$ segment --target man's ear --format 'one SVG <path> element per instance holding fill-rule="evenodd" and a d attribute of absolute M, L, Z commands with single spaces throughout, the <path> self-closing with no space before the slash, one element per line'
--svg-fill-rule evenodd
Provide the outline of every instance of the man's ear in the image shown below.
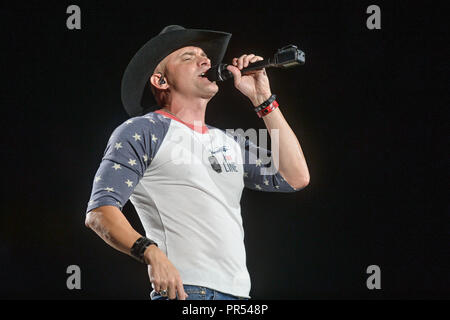
<path fill-rule="evenodd" d="M 155 73 L 150 77 L 150 81 L 153 86 L 159 89 L 161 89 L 163 90 L 168 88 L 168 85 L 163 76 L 161 73 Z"/>

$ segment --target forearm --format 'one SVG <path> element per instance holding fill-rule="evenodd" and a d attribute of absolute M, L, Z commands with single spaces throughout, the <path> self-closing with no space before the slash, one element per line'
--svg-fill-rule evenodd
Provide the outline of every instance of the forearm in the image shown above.
<path fill-rule="evenodd" d="M 308 184 L 310 179 L 308 167 L 301 147 L 299 141 L 282 114 L 281 110 L 278 108 L 262 118 L 272 139 L 272 155 L 274 163 L 278 165 L 278 170 L 288 183 L 295 188 L 303 188 Z M 278 153 L 276 149 L 277 145 L 272 132 L 273 128 L 278 130 Z"/>
<path fill-rule="evenodd" d="M 114 206 L 103 206 L 93 210 L 87 214 L 86 221 L 86 225 L 99 235 L 107 243 L 114 248 L 126 254 L 130 255 L 130 250 L 135 241 L 142 236 L 138 232 L 134 230 L 120 210 Z"/>
<path fill-rule="evenodd" d="M 299 142 L 294 133 L 282 115 L 280 110 L 276 109 L 265 116 L 263 118 L 270 135 L 273 136 L 271 130 L 276 129 L 279 133 L 279 150 L 274 150 L 272 137 L 272 155 L 275 165 L 280 173 L 291 186 L 297 189 L 305 187 L 309 182 L 309 173 L 305 159 Z M 251 63 L 263 60 L 262 57 L 251 54 L 247 55 L 245 54 L 238 58 L 233 58 L 233 65 L 228 65 L 226 69 L 233 74 L 234 84 L 239 91 L 249 98 L 252 103 L 256 107 L 268 99 L 271 95 L 270 84 L 265 69 L 254 71 L 250 74 L 242 75 L 240 70 L 246 67 Z M 279 160 L 278 167 L 276 161 Z"/>
<path fill-rule="evenodd" d="M 120 251 L 131 256 L 130 250 L 133 245 L 141 236 L 138 232 L 134 230 L 120 210 L 114 206 L 103 206 L 89 212 L 86 217 L 85 225 L 93 230 L 106 242 L 111 246 Z M 145 250 L 143 259 L 146 264 L 149 265 L 148 269 L 151 282 L 158 293 L 161 289 L 168 290 L 170 299 L 175 299 L 178 292 L 178 299 L 185 300 L 187 296 L 179 273 L 163 252 L 156 245 L 150 245 Z"/>

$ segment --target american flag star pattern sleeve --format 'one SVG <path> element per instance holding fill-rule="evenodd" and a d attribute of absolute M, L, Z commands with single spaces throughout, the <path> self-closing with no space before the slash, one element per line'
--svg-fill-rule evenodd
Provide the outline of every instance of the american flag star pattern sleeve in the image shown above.
<path fill-rule="evenodd" d="M 235 140 L 240 144 L 244 162 L 243 165 L 244 184 L 246 188 L 257 191 L 272 192 L 282 192 L 286 193 L 299 191 L 300 189 L 293 188 L 272 165 L 272 155 L 270 150 L 260 147 L 242 135 L 236 135 Z"/>
<path fill-rule="evenodd" d="M 101 206 L 108 205 L 116 206 L 121 210 L 130 197 L 142 177 L 149 166 L 161 143 L 166 129 L 164 124 L 155 116 L 154 118 L 150 117 L 138 117 L 127 120 L 115 129 L 109 140 L 99 167 L 94 177 L 91 195 L 86 211 L 86 213 Z"/>

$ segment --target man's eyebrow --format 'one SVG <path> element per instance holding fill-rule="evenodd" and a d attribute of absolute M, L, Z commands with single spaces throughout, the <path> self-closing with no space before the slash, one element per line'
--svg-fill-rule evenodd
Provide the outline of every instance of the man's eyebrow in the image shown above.
<path fill-rule="evenodd" d="M 189 51 L 190 52 L 185 52 L 179 56 L 181 57 L 185 55 L 195 55 L 195 52 Z M 206 57 L 207 56 L 203 51 L 201 55 Z"/>

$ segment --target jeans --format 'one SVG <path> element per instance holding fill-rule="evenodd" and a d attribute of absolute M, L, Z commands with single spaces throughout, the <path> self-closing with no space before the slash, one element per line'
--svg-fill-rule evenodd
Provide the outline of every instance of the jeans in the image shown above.
<path fill-rule="evenodd" d="M 188 296 L 186 300 L 248 300 L 248 298 L 241 297 L 235 296 L 217 291 L 209 288 L 199 286 L 189 285 L 184 285 L 184 289 Z M 154 290 L 150 293 L 151 300 L 169 300 L 169 297 L 163 297 L 158 293 Z M 178 300 L 178 294 L 177 297 Z"/>

